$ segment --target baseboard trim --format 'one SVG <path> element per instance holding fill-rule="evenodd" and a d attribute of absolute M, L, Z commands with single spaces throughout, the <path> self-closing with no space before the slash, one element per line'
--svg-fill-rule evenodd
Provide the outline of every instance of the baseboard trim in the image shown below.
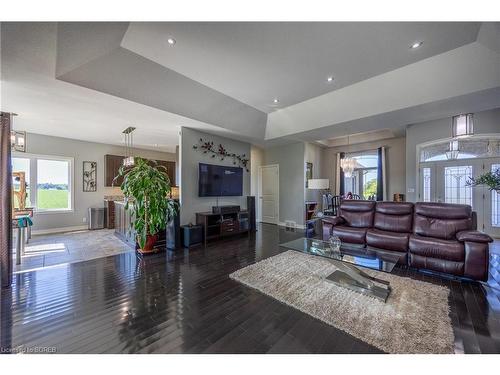
<path fill-rule="evenodd" d="M 47 234 L 62 233 L 76 231 L 85 230 L 89 229 L 87 225 L 82 225 L 80 226 L 72 226 L 56 228 L 37 230 L 32 230 L 32 235 L 40 235 Z"/>
<path fill-rule="evenodd" d="M 298 224 L 296 223 L 294 228 L 297 229 L 304 229 L 307 227 L 304 225 Z M 279 222 L 278 225 L 282 227 L 286 227 L 286 223 L 284 222 Z"/>

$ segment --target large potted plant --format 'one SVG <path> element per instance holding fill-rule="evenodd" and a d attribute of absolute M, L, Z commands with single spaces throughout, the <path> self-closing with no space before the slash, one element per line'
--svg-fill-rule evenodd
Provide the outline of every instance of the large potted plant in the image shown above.
<path fill-rule="evenodd" d="M 169 197 L 171 189 L 170 181 L 165 167 L 159 165 L 154 161 L 143 159 L 136 156 L 133 166 L 122 166 L 117 177 L 123 177 L 123 181 L 120 187 L 126 198 L 125 210 L 133 209 L 133 227 L 136 233 L 136 238 L 139 245 L 138 251 L 144 254 L 154 252 L 154 246 L 158 238 L 158 234 L 163 230 L 165 230 L 167 225 L 178 213 L 178 203 Z"/>

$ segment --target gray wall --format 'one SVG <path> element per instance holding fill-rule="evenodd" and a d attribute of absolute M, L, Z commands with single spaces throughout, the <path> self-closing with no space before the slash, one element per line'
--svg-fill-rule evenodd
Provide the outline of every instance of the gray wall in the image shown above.
<path fill-rule="evenodd" d="M 302 142 L 282 146 L 267 148 L 264 153 L 264 165 L 275 164 L 279 164 L 279 220 L 282 224 L 287 220 L 295 221 L 299 225 L 304 225 L 304 208 L 305 186 L 305 166 L 304 162 L 305 150 L 305 144 Z"/>
<path fill-rule="evenodd" d="M 258 198 L 259 190 L 259 168 L 263 165 L 264 157 L 264 150 L 256 146 L 252 145 L 251 148 L 251 189 L 250 194 L 256 197 L 256 202 L 255 206 L 256 212 L 256 217 L 258 221 L 260 217 L 260 208 L 258 202 L 259 196 Z"/>
<path fill-rule="evenodd" d="M 332 192 L 335 192 L 336 156 L 340 152 L 354 152 L 372 150 L 385 146 L 386 148 L 386 170 L 387 174 L 386 178 L 387 188 L 386 198 L 391 200 L 394 193 L 405 193 L 405 138 L 393 138 L 389 139 L 376 141 L 352 145 L 348 147 L 346 146 L 340 146 L 323 149 L 323 175 L 330 180 L 330 187 Z"/>
<path fill-rule="evenodd" d="M 45 155 L 69 157 L 74 158 L 73 172 L 74 176 L 74 206 L 72 212 L 64 213 L 51 213 L 35 214 L 33 230 L 49 230 L 67 227 L 73 227 L 86 225 L 83 220 L 87 215 L 88 208 L 95 206 L 103 207 L 103 199 L 105 195 L 112 195 L 121 194 L 120 188 L 109 188 L 104 186 L 104 154 L 124 155 L 125 151 L 123 147 L 75 140 L 71 139 L 27 133 L 27 153 Z M 97 192 L 83 192 L 82 172 L 83 166 L 83 161 L 97 161 Z M 174 161 L 176 154 L 136 149 L 134 155 L 152 159 Z M 23 153 L 13 155 L 22 157 Z"/>
<path fill-rule="evenodd" d="M 328 178 L 328 176 L 324 175 L 323 158 L 323 148 L 315 144 L 309 143 L 305 143 L 304 163 L 309 162 L 313 164 L 313 178 L 316 179 Z M 321 191 L 308 189 L 306 187 L 305 192 L 305 201 L 317 201 L 321 208 Z"/>
<path fill-rule="evenodd" d="M 451 134 L 451 117 L 438 120 L 415 124 L 408 126 L 406 130 L 406 179 L 407 201 L 416 201 L 417 179 L 417 145 L 427 142 L 450 138 Z M 475 134 L 487 134 L 500 133 L 500 108 L 497 109 L 474 113 L 474 130 Z"/>
<path fill-rule="evenodd" d="M 233 162 L 231 158 L 226 158 L 223 162 L 218 158 L 213 158 L 199 150 L 194 150 L 193 145 L 198 144 L 200 138 L 209 141 L 213 141 L 216 147 L 221 143 L 230 153 L 243 154 L 250 158 L 250 151 L 251 147 L 249 143 L 241 142 L 218 136 L 208 134 L 192 129 L 183 127 L 181 130 L 180 151 L 180 162 L 181 178 L 180 182 L 181 200 L 181 224 L 195 223 L 196 217 L 195 212 L 210 211 L 212 206 L 216 205 L 217 201 L 215 197 L 198 197 L 198 163 L 206 163 L 233 166 Z M 219 205 L 234 204 L 240 205 L 242 208 L 246 208 L 246 196 L 250 194 L 250 172 L 243 171 L 243 197 L 225 197 L 219 198 Z"/>

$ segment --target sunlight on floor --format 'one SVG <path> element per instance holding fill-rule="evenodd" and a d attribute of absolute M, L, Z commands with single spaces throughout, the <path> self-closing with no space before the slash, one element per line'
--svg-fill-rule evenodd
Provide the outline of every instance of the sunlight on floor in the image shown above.
<path fill-rule="evenodd" d="M 27 244 L 25 247 L 25 256 L 37 255 L 51 253 L 59 253 L 67 251 L 67 246 L 63 243 L 53 243 L 49 244 L 45 244 L 33 245 Z"/>

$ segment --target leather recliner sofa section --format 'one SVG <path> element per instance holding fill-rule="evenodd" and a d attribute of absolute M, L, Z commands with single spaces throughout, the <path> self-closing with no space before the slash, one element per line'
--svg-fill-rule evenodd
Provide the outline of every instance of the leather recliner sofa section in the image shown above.
<path fill-rule="evenodd" d="M 378 252 L 388 252 L 399 255 L 399 263 L 413 268 L 430 270 L 483 281 L 487 281 L 489 262 L 489 243 L 493 241 L 490 236 L 473 229 L 473 214 L 470 206 L 441 203 L 380 202 L 356 200 L 346 200 L 341 203 L 338 216 L 323 218 L 323 236 L 325 240 L 332 234 L 337 235 L 342 242 L 366 248 Z"/>

